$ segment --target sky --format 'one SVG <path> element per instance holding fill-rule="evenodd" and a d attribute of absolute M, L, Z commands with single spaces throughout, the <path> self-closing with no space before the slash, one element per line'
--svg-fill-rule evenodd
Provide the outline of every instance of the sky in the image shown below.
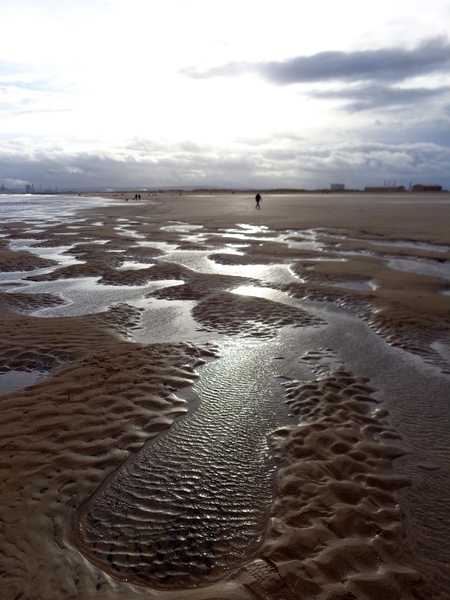
<path fill-rule="evenodd" d="M 19 188 L 27 184 L 64 190 L 108 190 L 171 187 L 281 188 L 328 189 L 331 183 L 343 183 L 348 190 L 385 185 L 438 184 L 450 190 L 450 2 L 446 0 L 380 0 L 369 2 L 350 0 L 279 0 L 265 3 L 258 0 L 38 0 L 0 0 L 2 31 L 0 43 L 0 185 Z"/>

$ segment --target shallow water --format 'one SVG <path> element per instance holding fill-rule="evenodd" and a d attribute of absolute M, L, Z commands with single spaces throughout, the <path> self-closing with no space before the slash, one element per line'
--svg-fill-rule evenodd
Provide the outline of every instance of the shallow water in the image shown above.
<path fill-rule="evenodd" d="M 270 433 L 280 426 L 297 422 L 286 410 L 282 390 L 277 382 L 292 378 L 315 379 L 315 375 L 301 359 L 321 348 L 319 361 L 325 370 L 341 367 L 368 378 L 391 415 L 391 423 L 401 434 L 408 453 L 397 466 L 398 472 L 412 477 L 412 486 L 402 493 L 407 511 L 409 505 L 430 507 L 423 515 L 416 510 L 408 512 L 411 529 L 420 531 L 427 522 L 429 529 L 426 541 L 419 534 L 410 536 L 415 552 L 424 542 L 443 567 L 440 577 L 445 576 L 447 541 L 450 537 L 450 523 L 440 523 L 442 511 L 433 512 L 434 503 L 449 505 L 450 489 L 450 471 L 443 468 L 449 457 L 448 432 L 450 428 L 450 378 L 402 350 L 391 347 L 358 319 L 340 311 L 331 312 L 325 306 L 317 313 L 328 320 L 328 325 L 286 330 L 273 341 L 261 343 L 250 340 L 223 341 L 219 347 L 221 357 L 201 368 L 199 381 L 194 388 L 200 399 L 199 409 L 174 426 L 155 443 L 150 443 L 111 478 L 82 509 L 79 527 L 79 548 L 96 564 L 117 576 L 158 587 L 186 587 L 211 581 L 255 556 L 262 539 L 269 507 L 274 498 L 274 466 L 267 440 Z M 441 465 L 431 478 L 416 465 L 422 461 Z M 424 472 L 428 479 L 424 488 Z"/>
<path fill-rule="evenodd" d="M 370 291 L 375 289 L 375 285 L 368 282 L 348 281 L 343 281 L 341 282 L 337 282 L 328 284 L 334 287 L 339 287 L 348 289 L 352 290 L 365 291 Z"/>
<path fill-rule="evenodd" d="M 34 316 L 40 317 L 77 316 L 91 314 L 105 311 L 108 307 L 125 302 L 132 303 L 137 300 L 141 300 L 146 294 L 161 288 L 174 285 L 179 285 L 181 281 L 175 280 L 154 281 L 142 286 L 120 285 L 107 285 L 98 283 L 98 278 L 93 277 L 75 278 L 35 283 L 27 288 L 19 288 L 22 293 L 53 293 L 63 298 L 67 303 L 58 306 L 40 309 L 33 312 Z"/>
<path fill-rule="evenodd" d="M 82 510 L 78 531 L 80 549 L 96 563 L 120 576 L 165 587 L 189 586 L 217 578 L 221 573 L 236 567 L 256 553 L 264 535 L 268 509 L 273 500 L 275 465 L 268 446 L 268 436 L 275 426 L 288 421 L 286 408 L 283 415 L 283 389 L 274 382 L 276 371 L 271 365 L 274 349 L 247 341 L 227 344 L 221 347 L 221 358 L 202 367 L 200 381 L 194 388 L 201 398 L 200 407 L 189 417 L 180 421 L 156 442 L 148 444 L 97 493 Z"/>
<path fill-rule="evenodd" d="M 71 195 L 60 194 L 56 195 L 45 195 L 13 194 L 15 195 L 2 194 L 0 197 L 0 223 L 5 222 L 18 221 L 29 222 L 34 225 L 39 224 L 61 222 L 67 222 L 68 218 L 74 217 L 79 210 L 100 206 L 106 206 L 112 204 L 121 204 L 121 202 L 100 197 L 86 197 Z"/>
<path fill-rule="evenodd" d="M 0 394 L 4 394 L 30 386 L 45 378 L 46 374 L 40 371 L 17 371 L 13 370 L 4 373 L 0 373 Z"/>
<path fill-rule="evenodd" d="M 387 264 L 391 269 L 409 272 L 418 274 L 431 276 L 440 278 L 450 280 L 450 261 L 448 262 L 426 261 L 418 259 L 408 259 L 387 259 Z"/>
<path fill-rule="evenodd" d="M 202 226 L 198 225 L 192 225 L 187 223 L 183 223 L 179 222 L 180 223 L 177 223 L 161 227 L 160 229 L 164 231 L 181 232 L 186 233 L 184 232 L 189 232 L 197 230 L 202 228 Z"/>
<path fill-rule="evenodd" d="M 408 248 L 412 249 L 440 252 L 450 252 L 450 246 L 434 244 L 425 242 L 421 242 L 398 240 L 382 241 L 376 240 L 378 241 L 370 241 L 371 244 L 383 246 L 393 247 Z"/>

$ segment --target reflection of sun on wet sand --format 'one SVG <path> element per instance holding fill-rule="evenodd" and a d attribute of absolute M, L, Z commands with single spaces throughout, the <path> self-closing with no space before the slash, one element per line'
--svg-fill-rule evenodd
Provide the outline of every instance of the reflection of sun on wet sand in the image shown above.
<path fill-rule="evenodd" d="M 450 339 L 449 199 L 448 195 L 349 196 L 265 196 L 262 211 L 254 211 L 253 195 L 198 196 L 161 194 L 155 204 L 123 202 L 84 214 L 77 226 L 61 223 L 32 234 L 21 223 L 1 224 L 0 272 L 8 274 L 0 291 L 0 382 L 12 372 L 36 373 L 38 383 L 0 396 L 2 419 L 0 426 L 0 586 L 3 600 L 87 598 L 275 598 L 379 600 L 450 597 L 450 443 Z M 120 301 L 106 303 L 100 312 L 89 310 L 91 294 L 110 288 L 120 291 Z M 66 265 L 39 256 L 39 249 L 69 247 L 66 255 L 81 262 Z M 195 323 L 196 345 L 172 332 L 174 317 Z M 94 277 L 97 287 L 86 289 L 86 299 L 70 296 L 70 283 Z M 195 395 L 186 391 L 193 384 L 208 413 L 195 410 Z M 33 246 L 11 250 L 10 241 L 28 239 Z M 195 450 L 197 463 L 188 457 Z"/>

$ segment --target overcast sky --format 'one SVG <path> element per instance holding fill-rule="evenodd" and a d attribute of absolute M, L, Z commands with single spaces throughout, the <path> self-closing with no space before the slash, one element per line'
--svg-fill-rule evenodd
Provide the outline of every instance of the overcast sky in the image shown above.
<path fill-rule="evenodd" d="M 348 189 L 396 181 L 397 185 L 435 182 L 450 190 L 450 3 L 446 0 L 379 0 L 375 2 L 323 0 L 308 2 L 288 0 L 266 3 L 257 0 L 0 0 L 0 184 L 10 187 L 31 183 L 63 189 L 117 189 L 188 186 L 328 188 L 331 183 L 344 183 Z"/>

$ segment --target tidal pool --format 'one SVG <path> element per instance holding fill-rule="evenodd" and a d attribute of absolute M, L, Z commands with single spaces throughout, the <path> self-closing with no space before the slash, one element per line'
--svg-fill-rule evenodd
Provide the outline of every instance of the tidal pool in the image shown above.
<path fill-rule="evenodd" d="M 12 370 L 0 374 L 0 394 L 8 393 L 32 385 L 45 378 L 46 374 L 40 371 L 18 371 Z"/>
<path fill-rule="evenodd" d="M 201 376 L 194 389 L 201 399 L 199 407 L 192 415 L 178 422 L 155 442 L 150 442 L 114 476 L 110 478 L 81 510 L 77 530 L 79 549 L 95 563 L 118 576 L 155 586 L 184 587 L 213 580 L 256 554 L 265 533 L 269 509 L 274 497 L 275 463 L 268 444 L 268 436 L 275 427 L 288 422 L 288 411 L 283 401 L 283 388 L 273 379 L 277 372 L 272 362 L 274 348 L 249 341 L 221 345 L 221 357 L 200 368 Z"/>

